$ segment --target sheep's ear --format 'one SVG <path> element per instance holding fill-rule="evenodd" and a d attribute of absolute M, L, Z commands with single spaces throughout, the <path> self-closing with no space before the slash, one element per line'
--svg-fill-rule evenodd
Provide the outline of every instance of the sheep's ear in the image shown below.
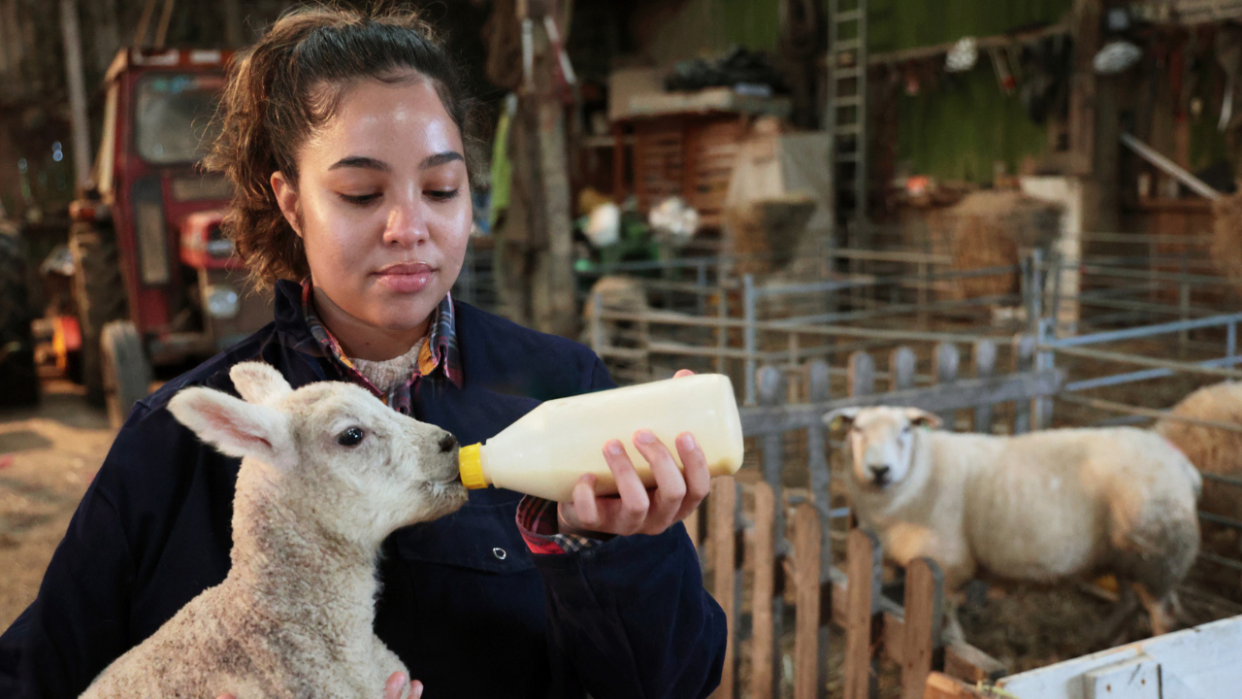
<path fill-rule="evenodd" d="M 906 408 L 905 413 L 912 425 L 919 427 L 926 427 L 932 429 L 939 429 L 942 425 L 942 420 L 936 415 L 917 408 Z"/>
<path fill-rule="evenodd" d="M 822 417 L 824 425 L 830 429 L 836 429 L 842 426 L 850 426 L 861 412 L 862 409 L 857 407 L 851 407 L 834 410 L 827 413 Z"/>
<path fill-rule="evenodd" d="M 239 394 L 248 402 L 258 404 L 269 403 L 291 393 L 292 389 L 289 383 L 274 367 L 262 362 L 253 361 L 239 363 L 230 369 L 230 377 Z"/>
<path fill-rule="evenodd" d="M 245 402 L 223 392 L 200 387 L 192 387 L 181 391 L 170 400 L 168 407 L 176 419 L 225 454 L 237 457 L 251 456 L 269 465 L 283 467 L 292 454 L 293 448 L 287 416 L 270 407 Z"/>

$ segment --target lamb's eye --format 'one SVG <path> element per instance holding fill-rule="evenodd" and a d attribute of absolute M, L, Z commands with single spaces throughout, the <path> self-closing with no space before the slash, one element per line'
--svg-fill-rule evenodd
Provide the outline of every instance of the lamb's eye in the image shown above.
<path fill-rule="evenodd" d="M 352 447 L 357 445 L 363 440 L 365 433 L 360 427 L 349 427 L 339 434 L 337 438 L 338 444 L 347 447 Z"/>

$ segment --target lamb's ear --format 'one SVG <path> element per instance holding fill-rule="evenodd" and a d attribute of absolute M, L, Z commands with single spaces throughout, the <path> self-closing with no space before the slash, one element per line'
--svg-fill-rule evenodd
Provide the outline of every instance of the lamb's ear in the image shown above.
<path fill-rule="evenodd" d="M 273 367 L 263 362 L 252 361 L 236 364 L 230 371 L 230 377 L 239 394 L 248 402 L 258 404 L 267 403 L 278 399 L 292 392 L 292 388 L 285 378 Z"/>
<path fill-rule="evenodd" d="M 861 412 L 862 408 L 854 407 L 842 408 L 828 412 L 822 418 L 824 425 L 830 429 L 836 429 L 843 425 L 850 426 Z"/>
<path fill-rule="evenodd" d="M 942 419 L 936 415 L 917 408 L 905 408 L 905 415 L 910 421 L 912 425 L 919 427 L 926 427 L 932 429 L 939 429 L 942 425 Z"/>
<path fill-rule="evenodd" d="M 220 391 L 199 387 L 191 387 L 181 391 L 171 399 L 167 407 L 177 420 L 225 454 L 237 457 L 252 456 L 267 464 L 280 467 L 292 456 L 293 448 L 288 420 L 285 414 L 269 407 L 246 402 Z"/>

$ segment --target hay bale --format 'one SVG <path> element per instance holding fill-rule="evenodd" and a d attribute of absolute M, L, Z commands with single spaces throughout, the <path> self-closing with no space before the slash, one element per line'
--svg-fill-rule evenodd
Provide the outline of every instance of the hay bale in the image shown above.
<path fill-rule="evenodd" d="M 955 206 L 932 214 L 934 222 L 930 227 L 931 252 L 950 256 L 955 271 L 1016 264 L 1025 255 L 1037 248 L 1048 248 L 1060 233 L 1061 209 L 1059 205 L 1030 197 L 1018 191 L 991 191 L 972 192 Z M 950 301 L 1013 293 L 1019 291 L 1020 277 L 1015 273 L 959 280 L 945 286 L 940 296 Z"/>
<path fill-rule="evenodd" d="M 1210 245 L 1211 256 L 1214 264 L 1221 275 L 1233 280 L 1238 289 L 1242 290 L 1242 192 L 1224 196 L 1213 202 L 1213 226 Z"/>

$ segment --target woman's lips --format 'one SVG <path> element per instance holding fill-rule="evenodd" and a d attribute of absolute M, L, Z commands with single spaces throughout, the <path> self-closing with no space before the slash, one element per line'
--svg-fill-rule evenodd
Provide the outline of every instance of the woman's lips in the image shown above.
<path fill-rule="evenodd" d="M 398 263 L 383 268 L 375 273 L 380 284 L 395 292 L 402 293 L 416 293 L 427 287 L 436 271 L 433 267 L 424 263 Z"/>

